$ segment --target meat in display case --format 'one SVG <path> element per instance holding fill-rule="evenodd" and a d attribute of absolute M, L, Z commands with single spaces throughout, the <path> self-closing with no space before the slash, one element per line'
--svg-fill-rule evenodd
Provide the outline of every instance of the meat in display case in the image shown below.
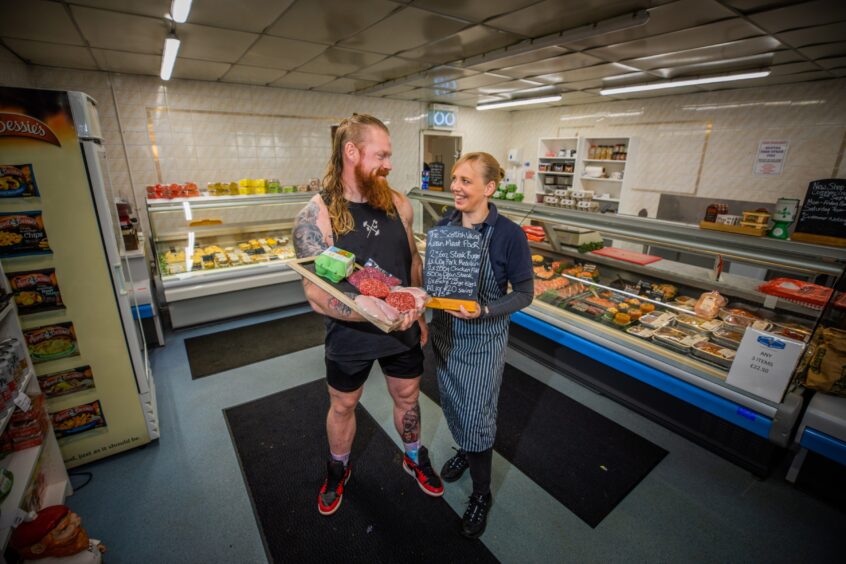
<path fill-rule="evenodd" d="M 314 193 L 282 193 L 244 196 L 208 196 L 167 200 L 148 199 L 147 206 L 159 274 L 174 328 L 191 325 L 288 305 L 305 301 L 298 275 L 286 263 L 295 257 L 291 236 L 295 217 Z"/>
<path fill-rule="evenodd" d="M 572 369 L 558 359 L 566 357 L 550 349 L 564 348 L 585 355 L 679 400 L 695 406 L 773 444 L 786 447 L 802 405 L 802 396 L 785 382 L 776 402 L 765 398 L 750 388 L 732 384 L 732 375 L 748 368 L 749 358 L 738 356 L 746 333 L 763 334 L 772 342 L 801 343 L 800 350 L 809 342 L 823 310 L 818 296 L 832 294 L 830 289 L 846 266 L 846 249 L 701 230 L 696 226 L 631 216 L 591 214 L 529 203 L 496 202 L 498 209 L 524 227 L 534 257 L 535 299 L 528 308 L 512 316 L 512 321 L 530 334 L 542 337 L 533 352 L 548 355 L 548 364 L 568 375 Z M 414 190 L 408 195 L 432 215 L 438 210 L 451 210 L 452 199 L 447 195 Z M 714 258 L 712 269 L 652 255 L 653 248 Z M 792 373 L 799 358 L 790 366 L 761 367 L 760 379 L 772 378 L 780 370 Z M 782 291 L 785 287 L 798 288 L 793 294 Z M 584 244 L 586 231 L 594 235 Z M 586 382 L 604 388 L 606 383 Z"/>

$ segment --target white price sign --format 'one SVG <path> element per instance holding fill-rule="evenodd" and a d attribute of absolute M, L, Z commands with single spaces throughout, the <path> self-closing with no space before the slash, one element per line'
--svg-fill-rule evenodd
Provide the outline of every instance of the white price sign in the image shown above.
<path fill-rule="evenodd" d="M 758 330 L 750 327 L 746 330 L 727 378 L 727 383 L 750 392 L 758 396 L 776 403 L 781 402 L 792 375 L 805 347 L 803 342 L 788 339 Z"/>
<path fill-rule="evenodd" d="M 789 142 L 785 141 L 765 141 L 759 143 L 758 150 L 754 166 L 754 174 L 759 175 L 780 175 L 783 169 L 784 163 L 789 146 Z"/>

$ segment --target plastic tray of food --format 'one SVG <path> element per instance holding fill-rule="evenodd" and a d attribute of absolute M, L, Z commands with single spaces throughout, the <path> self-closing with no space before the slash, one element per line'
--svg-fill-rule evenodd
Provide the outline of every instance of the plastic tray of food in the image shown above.
<path fill-rule="evenodd" d="M 708 320 L 692 315 L 686 315 L 682 314 L 676 316 L 675 324 L 680 327 L 694 331 L 703 332 L 710 332 L 722 326 L 722 321 L 718 320 Z"/>
<path fill-rule="evenodd" d="M 744 334 L 743 330 L 739 330 L 728 326 L 723 326 L 712 331 L 711 338 L 717 344 L 727 347 L 737 349 L 739 346 Z"/>
<path fill-rule="evenodd" d="M 680 328 L 664 326 L 656 330 L 652 337 L 652 339 L 660 344 L 667 346 L 677 351 L 686 353 L 689 352 L 691 347 L 698 342 L 707 341 L 708 337 L 704 335 L 680 329 Z"/>
<path fill-rule="evenodd" d="M 790 322 L 777 322 L 779 323 L 774 323 L 770 329 L 770 332 L 783 337 L 805 342 L 809 341 L 812 334 L 810 329 L 802 325 Z"/>
<path fill-rule="evenodd" d="M 626 329 L 627 334 L 628 333 L 644 339 L 648 339 L 652 337 L 656 330 L 647 327 L 639 324 L 630 327 Z"/>
<path fill-rule="evenodd" d="M 723 368 L 729 368 L 734 360 L 737 351 L 706 341 L 701 341 L 692 345 L 691 350 L 692 355 L 717 365 Z"/>
<path fill-rule="evenodd" d="M 582 299 L 570 301 L 567 305 L 568 308 L 576 313 L 594 320 L 598 320 L 606 312 L 603 308 L 587 303 Z"/>
<path fill-rule="evenodd" d="M 689 297 L 691 296 L 677 295 L 673 302 L 673 305 L 686 309 L 692 310 L 697 301 L 697 298 Z"/>
<path fill-rule="evenodd" d="M 669 312 L 664 312 L 654 311 L 640 317 L 640 323 L 649 328 L 658 329 L 671 323 L 675 319 L 676 315 Z"/>

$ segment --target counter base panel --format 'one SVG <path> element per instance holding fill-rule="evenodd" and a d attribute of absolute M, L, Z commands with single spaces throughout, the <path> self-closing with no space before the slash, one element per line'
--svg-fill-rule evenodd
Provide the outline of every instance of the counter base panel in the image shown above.
<path fill-rule="evenodd" d="M 516 314 L 510 330 L 510 346 L 563 375 L 597 392 L 610 398 L 761 477 L 768 476 L 783 449 L 775 445 L 760 434 L 735 425 L 718 416 L 640 380 L 636 376 L 607 365 L 598 359 L 598 355 L 587 356 L 568 346 L 549 338 L 544 330 L 543 334 L 519 324 L 527 319 L 541 323 L 534 328 L 565 332 L 524 314 Z M 633 362 L 642 371 L 654 369 Z M 571 334 L 574 339 L 587 342 Z"/>
<path fill-rule="evenodd" d="M 306 302 L 302 282 L 298 279 L 286 283 L 266 285 L 242 290 L 228 292 L 169 302 L 168 306 L 172 328 L 178 328 L 225 319 Z"/>

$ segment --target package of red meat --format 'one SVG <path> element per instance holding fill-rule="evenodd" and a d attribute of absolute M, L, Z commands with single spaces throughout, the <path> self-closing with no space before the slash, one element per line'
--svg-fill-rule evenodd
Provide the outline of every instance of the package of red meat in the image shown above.
<path fill-rule="evenodd" d="M 821 308 L 825 306 L 829 299 L 833 290 L 827 287 L 802 281 L 797 279 L 781 278 L 776 278 L 758 287 L 758 291 L 768 294 L 814 307 Z"/>
<path fill-rule="evenodd" d="M 379 267 L 377 263 L 369 258 L 362 268 L 356 271 L 347 279 L 355 288 L 360 290 L 360 285 L 363 280 L 370 279 L 375 279 L 383 283 L 389 288 L 399 285 L 401 280 Z"/>

